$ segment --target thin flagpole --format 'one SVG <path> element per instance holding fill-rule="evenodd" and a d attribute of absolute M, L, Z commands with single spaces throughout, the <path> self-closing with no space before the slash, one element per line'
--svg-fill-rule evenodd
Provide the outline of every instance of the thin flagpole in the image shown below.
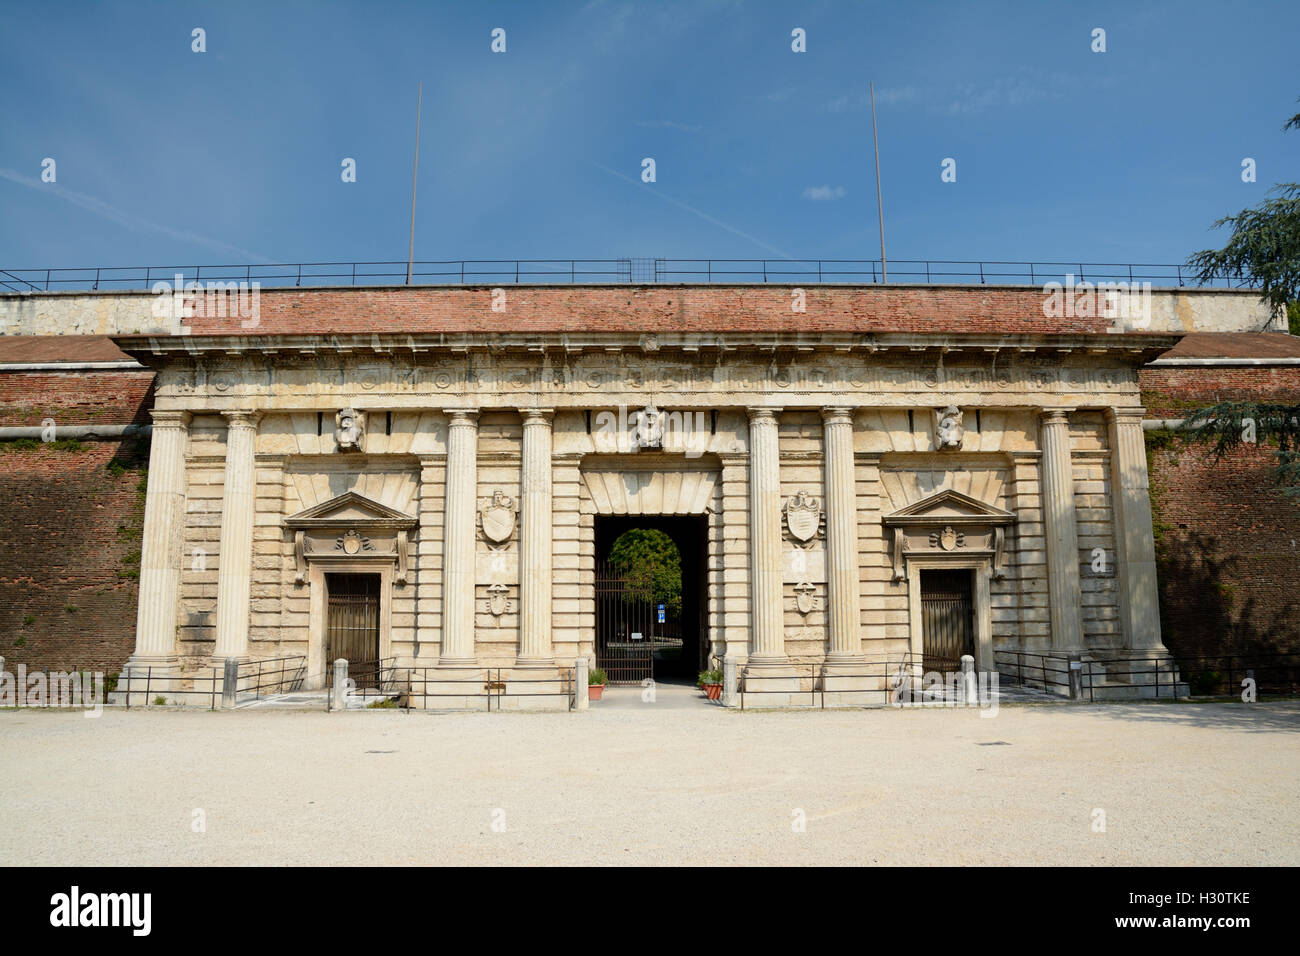
<path fill-rule="evenodd" d="M 881 185 L 877 127 L 873 84 L 869 81 L 873 129 L 873 143 L 875 154 L 875 164 L 877 191 L 882 270 L 882 281 L 887 284 L 887 268 L 883 220 L 883 205 Z"/>
<path fill-rule="evenodd" d="M 418 179 L 418 164 L 420 129 L 420 121 L 422 102 L 422 80 L 418 86 L 417 101 L 417 118 L 411 206 L 410 235 L 410 240 L 408 256 L 408 267 L 406 281 L 408 285 L 412 284 L 414 247 L 416 188 Z"/>

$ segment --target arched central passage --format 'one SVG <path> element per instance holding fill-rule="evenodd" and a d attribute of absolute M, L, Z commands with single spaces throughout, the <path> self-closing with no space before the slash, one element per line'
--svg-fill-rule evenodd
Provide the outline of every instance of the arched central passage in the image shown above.
<path fill-rule="evenodd" d="M 657 681 L 693 681 L 707 658 L 705 634 L 707 541 L 707 516 L 600 515 L 595 520 L 596 586 L 596 664 L 607 672 L 612 684 L 636 684 L 650 677 Z"/>

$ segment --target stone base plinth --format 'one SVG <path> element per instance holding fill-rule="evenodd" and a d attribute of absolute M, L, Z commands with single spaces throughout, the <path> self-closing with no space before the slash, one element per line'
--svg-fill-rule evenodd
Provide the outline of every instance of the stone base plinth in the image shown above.
<path fill-rule="evenodd" d="M 1104 658 L 1084 661 L 1085 679 L 1091 681 L 1092 700 L 1114 700 L 1186 697 L 1190 695 L 1189 686 L 1181 679 L 1175 660 L 1166 653 L 1149 652 L 1146 659 L 1108 661 Z M 1085 700 L 1088 695 L 1085 687 Z"/>
<path fill-rule="evenodd" d="M 742 706 L 747 709 L 801 707 L 816 706 L 819 702 L 813 691 L 813 679 L 809 673 L 801 673 L 799 669 L 785 664 L 750 664 L 743 669 L 740 678 L 740 685 L 742 692 Z"/>
<path fill-rule="evenodd" d="M 440 710 L 487 710 L 486 691 L 488 673 L 486 668 L 473 665 L 457 666 L 438 666 L 425 673 L 423 678 L 413 675 L 410 688 L 410 703 L 413 709 Z"/>
<path fill-rule="evenodd" d="M 880 675 L 880 665 L 869 665 L 865 660 L 860 661 L 852 660 L 824 664 L 822 670 L 818 705 L 828 707 L 860 707 L 885 706 L 891 701 L 887 680 Z"/>
<path fill-rule="evenodd" d="M 109 703 L 115 705 L 143 706 L 152 705 L 158 697 L 163 697 L 170 703 L 176 703 L 171 693 L 179 688 L 181 679 L 179 662 L 177 658 L 138 658 L 133 656 L 124 666 L 119 674 L 116 688 L 109 697 Z"/>
<path fill-rule="evenodd" d="M 891 702 L 890 691 L 883 690 L 845 690 L 839 691 L 829 690 L 824 693 L 818 703 L 827 709 L 836 708 L 864 708 L 889 706 Z"/>
<path fill-rule="evenodd" d="M 493 701 L 493 709 L 516 711 L 566 711 L 570 709 L 570 687 L 558 667 L 529 666 L 510 668 L 502 672 L 501 677 L 507 685 Z M 586 688 L 581 688 L 582 692 L 586 694 Z"/>
<path fill-rule="evenodd" d="M 841 691 L 880 690 L 884 688 L 878 664 L 874 667 L 864 662 L 845 662 L 823 665 L 821 672 L 821 689 L 825 691 Z"/>

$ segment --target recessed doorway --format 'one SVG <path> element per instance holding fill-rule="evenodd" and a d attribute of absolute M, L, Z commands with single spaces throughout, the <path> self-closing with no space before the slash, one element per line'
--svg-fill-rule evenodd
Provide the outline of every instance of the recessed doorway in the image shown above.
<path fill-rule="evenodd" d="M 707 516 L 599 515 L 595 521 L 595 665 L 606 671 L 611 684 L 639 684 L 645 680 L 693 683 L 708 661 L 707 620 Z"/>
<path fill-rule="evenodd" d="M 332 662 L 342 657 L 348 661 L 350 676 L 376 668 L 380 657 L 381 575 L 369 573 L 326 573 L 327 602 L 326 629 L 326 662 Z"/>
<path fill-rule="evenodd" d="M 968 654 L 974 656 L 976 652 L 974 607 L 971 569 L 929 569 L 920 571 L 923 665 L 925 671 L 955 671 L 959 669 L 961 656 Z"/>

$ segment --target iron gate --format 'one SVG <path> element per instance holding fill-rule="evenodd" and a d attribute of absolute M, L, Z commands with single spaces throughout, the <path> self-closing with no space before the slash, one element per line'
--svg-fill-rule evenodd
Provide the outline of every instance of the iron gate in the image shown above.
<path fill-rule="evenodd" d="M 645 679 L 654 677 L 655 653 L 674 648 L 680 650 L 682 643 L 680 612 L 665 605 L 665 621 L 658 621 L 658 604 L 643 589 L 633 588 L 619 568 L 606 562 L 597 562 L 595 568 L 596 638 L 596 665 L 606 672 L 610 684 L 638 684 Z"/>
<path fill-rule="evenodd" d="M 923 667 L 925 671 L 951 671 L 959 668 L 961 655 L 974 654 L 973 606 L 971 587 L 971 573 L 967 570 L 921 571 L 921 598 L 923 653 Z"/>
<path fill-rule="evenodd" d="M 379 621 L 380 577 L 376 574 L 354 574 L 332 573 L 327 575 L 327 622 L 326 659 L 328 668 L 340 657 L 349 661 L 349 675 L 359 674 L 368 667 L 373 669 L 379 657 Z"/>

